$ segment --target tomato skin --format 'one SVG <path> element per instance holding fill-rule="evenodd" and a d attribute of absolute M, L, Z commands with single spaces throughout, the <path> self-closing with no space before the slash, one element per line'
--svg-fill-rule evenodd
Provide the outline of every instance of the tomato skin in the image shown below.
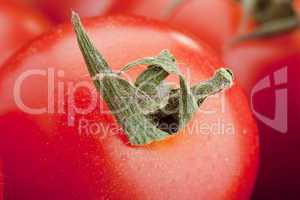
<path fill-rule="evenodd" d="M 19 109 L 14 101 L 13 90 L 14 84 L 21 73 L 31 69 L 47 70 L 51 68 L 64 71 L 64 76 L 56 77 L 54 90 L 56 99 L 58 94 L 58 83 L 77 83 L 84 80 L 92 84 L 76 41 L 75 35 L 70 25 L 64 25 L 53 32 L 49 33 L 32 43 L 7 64 L 0 72 L 0 100 L 5 103 L 0 105 L 0 124 L 3 134 L 0 135 L 0 150 L 7 166 L 6 177 L 6 187 L 8 199 L 46 199 L 84 199 L 99 199 L 103 198 L 116 199 L 192 199 L 196 197 L 202 199 L 245 199 L 249 198 L 255 178 L 257 168 L 258 150 L 257 129 L 249 110 L 246 99 L 237 85 L 225 94 L 224 114 L 218 109 L 212 114 L 197 113 L 194 119 L 186 130 L 186 134 L 182 133 L 164 141 L 143 147 L 132 147 L 126 144 L 124 137 L 114 134 L 114 130 L 102 131 L 96 135 L 81 132 L 78 120 L 83 118 L 107 127 L 116 123 L 110 114 L 104 114 L 108 107 L 100 108 L 98 103 L 93 112 L 84 115 L 74 114 L 70 119 L 75 119 L 75 126 L 68 126 L 67 122 L 72 112 L 34 115 L 25 113 Z M 177 59 L 183 73 L 187 75 L 187 65 L 190 71 L 192 83 L 207 79 L 217 67 L 223 66 L 219 58 L 204 45 L 154 21 L 137 18 L 115 17 L 106 19 L 98 18 L 85 20 L 85 26 L 91 38 L 113 68 L 118 69 L 130 61 L 150 55 L 154 55 L 167 48 Z M 23 82 L 21 92 L 23 101 L 35 108 L 47 105 L 47 78 L 38 76 Z M 213 125 L 220 120 L 225 124 L 234 126 L 234 134 L 217 135 L 214 130 L 191 132 L 193 126 L 199 124 L 200 119 L 202 124 Z M 74 97 L 77 106 L 84 108 L 91 98 L 84 89 L 79 88 Z M 205 110 L 218 107 L 220 102 L 210 99 L 201 108 Z M 133 70 L 129 75 L 134 78 L 140 70 Z M 70 97 L 65 87 L 64 102 Z M 55 100 L 55 110 L 59 102 Z M 66 101 L 64 109 L 69 106 Z"/>
<path fill-rule="evenodd" d="M 1 43 L 0 48 L 0 65 L 18 49 L 27 42 L 40 34 L 49 28 L 49 22 L 45 19 L 38 13 L 36 11 L 22 5 L 4 0 L 0 0 L 0 15 L 1 19 L 0 28 L 0 39 Z"/>

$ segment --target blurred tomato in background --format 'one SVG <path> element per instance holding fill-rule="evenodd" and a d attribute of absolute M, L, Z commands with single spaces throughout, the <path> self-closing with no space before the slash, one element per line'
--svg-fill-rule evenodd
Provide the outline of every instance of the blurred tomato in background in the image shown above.
<path fill-rule="evenodd" d="M 183 31 L 187 31 L 193 34 L 213 47 L 216 51 L 221 52 L 223 46 L 226 41 L 230 40 L 237 31 L 240 23 L 240 19 L 241 11 L 238 3 L 232 0 L 156 0 L 152 1 L 146 0 L 132 0 L 129 5 L 126 1 L 119 1 L 118 6 L 114 6 L 106 13 L 112 14 L 123 13 L 139 15 L 160 20 Z"/>
<path fill-rule="evenodd" d="M 300 187 L 299 178 L 300 158 L 295 155 L 299 152 L 300 140 L 298 125 L 300 117 L 299 114 L 299 102 L 300 80 L 298 76 L 300 69 L 300 35 L 298 30 L 294 32 L 285 34 L 262 40 L 243 42 L 230 49 L 225 55 L 225 63 L 233 69 L 244 87 L 247 93 L 255 114 L 259 126 L 261 142 L 261 163 L 256 193 L 257 199 L 293 199 L 298 196 L 298 188 Z"/>
<path fill-rule="evenodd" d="M 27 42 L 45 31 L 50 27 L 50 23 L 39 13 L 35 10 L 27 6 L 23 5 L 7 0 L 0 0 L 0 39 L 1 43 L 0 48 L 0 65 L 19 48 Z"/>
<path fill-rule="evenodd" d="M 100 15 L 125 14 L 143 16 L 167 22 L 170 25 L 185 31 L 192 33 L 200 38 L 220 52 L 225 41 L 229 40 L 236 31 L 240 20 L 240 9 L 237 3 L 232 0 L 211 0 L 207 1 L 201 0 L 66 0 L 59 3 L 57 1 L 49 0 L 32 0 L 33 4 L 47 14 L 56 22 L 62 22 L 69 21 L 71 9 L 75 10 L 83 17 L 88 17 Z"/>
<path fill-rule="evenodd" d="M 92 17 L 102 15 L 107 12 L 107 10 L 111 8 L 114 5 L 122 1 L 114 0 L 63 0 L 59 1 L 51 0 L 28 0 L 29 3 L 33 6 L 39 9 L 45 13 L 47 15 L 56 23 L 60 23 L 68 21 L 69 23 L 70 18 L 70 14 L 71 10 L 73 10 L 77 12 L 83 17 Z M 127 3 L 127 0 L 123 1 Z M 23 1 L 27 1 L 25 0 L 20 0 Z"/>
<path fill-rule="evenodd" d="M 300 81 L 298 75 L 300 72 L 300 41 L 299 18 L 294 11 L 286 12 L 290 8 L 283 3 L 277 12 L 271 13 L 276 9 L 276 6 L 262 8 L 266 19 L 268 14 L 273 15 L 263 22 L 255 21 L 257 28 L 262 27 L 256 36 L 252 34 L 248 35 L 248 39 L 239 42 L 233 45 L 231 43 L 223 54 L 224 62 L 233 69 L 249 98 L 253 112 L 257 118 L 258 126 L 260 131 L 261 147 L 261 158 L 260 169 L 256 189 L 252 199 L 295 199 L 299 198 L 300 157 L 295 155 L 299 152 L 300 140 L 299 130 L 297 126 L 300 120 L 300 105 L 299 101 Z M 278 12 L 284 7 L 284 11 Z M 299 5 L 293 8 L 298 9 Z"/>

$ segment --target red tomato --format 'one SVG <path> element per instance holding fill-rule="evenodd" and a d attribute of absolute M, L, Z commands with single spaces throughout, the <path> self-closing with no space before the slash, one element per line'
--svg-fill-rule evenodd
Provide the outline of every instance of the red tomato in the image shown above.
<path fill-rule="evenodd" d="M 261 133 L 262 147 L 261 155 L 262 155 L 260 175 L 258 179 L 258 195 L 262 195 L 261 199 L 278 199 L 287 198 L 286 194 L 290 194 L 293 190 L 295 193 L 300 186 L 297 177 L 300 175 L 298 170 L 300 166 L 300 161 L 298 157 L 292 156 L 300 144 L 300 138 L 298 128 L 298 124 L 300 117 L 299 93 L 300 89 L 300 84 L 298 76 L 300 72 L 300 31 L 296 31 L 284 35 L 263 40 L 251 41 L 240 44 L 229 50 L 225 55 L 225 61 L 228 66 L 232 67 L 235 73 L 240 79 L 241 84 L 248 93 L 249 98 L 253 99 L 252 103 L 254 111 L 265 117 L 259 117 L 259 128 Z M 256 92 L 254 88 L 262 86 L 261 90 Z M 265 79 L 264 83 L 258 82 Z M 276 191 L 271 193 L 264 191 Z M 287 119 L 284 115 L 288 113 Z M 287 68 L 287 73 L 283 70 Z M 286 75 L 287 81 L 284 80 Z M 254 92 L 252 95 L 251 90 Z M 287 101 L 286 103 L 281 101 Z"/>
<path fill-rule="evenodd" d="M 264 38 L 242 42 L 228 49 L 224 54 L 225 63 L 232 68 L 243 87 L 252 101 L 253 110 L 258 120 L 258 125 L 261 135 L 261 162 L 256 191 L 254 195 L 254 199 L 292 199 L 296 198 L 300 184 L 297 177 L 299 177 L 300 159 L 293 154 L 298 151 L 300 144 L 300 138 L 298 126 L 300 115 L 299 93 L 300 89 L 300 80 L 298 76 L 300 72 L 300 29 Z"/>
<path fill-rule="evenodd" d="M 35 11 L 29 8 L 20 5 L 16 3 L 9 2 L 6 0 L 0 0 L 0 43 L 1 41 L 0 50 L 0 65 L 19 48 L 27 42 L 43 32 L 49 28 L 49 23 L 41 16 Z"/>
<path fill-rule="evenodd" d="M 236 85 L 225 93 L 224 98 L 209 98 L 185 130 L 177 135 L 166 140 L 143 147 L 133 147 L 127 144 L 118 128 L 114 119 L 100 98 L 91 112 L 75 112 L 72 101 L 77 109 L 87 109 L 97 95 L 88 91 L 87 87 L 94 87 L 77 44 L 71 25 L 63 25 L 56 30 L 45 35 L 29 45 L 6 65 L 0 72 L 0 110 L 1 120 L 0 149 L 7 167 L 6 193 L 9 199 L 49 199 L 149 199 L 249 199 L 254 181 L 257 167 L 258 150 L 257 129 L 249 110 L 246 99 L 238 86 Z M 98 18 L 86 20 L 84 24 L 96 46 L 103 54 L 111 66 L 116 70 L 130 61 L 146 56 L 157 55 L 162 49 L 168 49 L 177 59 L 183 74 L 190 76 L 190 82 L 195 83 L 209 78 L 217 67 L 223 66 L 218 57 L 203 44 L 157 22 L 140 18 L 113 17 L 111 18 Z M 33 109 L 43 108 L 47 109 L 32 115 Z M 128 76 L 135 77 L 140 70 L 133 70 Z"/>

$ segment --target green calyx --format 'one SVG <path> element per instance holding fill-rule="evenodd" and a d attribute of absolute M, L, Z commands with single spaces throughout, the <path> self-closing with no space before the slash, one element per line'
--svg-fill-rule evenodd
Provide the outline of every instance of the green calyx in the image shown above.
<path fill-rule="evenodd" d="M 233 82 L 233 75 L 231 70 L 220 68 L 211 79 L 190 87 L 185 78 L 178 69 L 175 57 L 165 50 L 156 56 L 143 58 L 130 63 L 122 68 L 120 72 L 113 72 L 103 57 L 94 46 L 84 30 L 78 15 L 72 12 L 72 23 L 77 36 L 78 43 L 88 68 L 90 74 L 98 91 L 100 91 L 103 98 L 108 105 L 112 113 L 122 127 L 131 145 L 143 145 L 162 140 L 176 133 L 187 125 L 199 107 L 208 96 L 212 95 L 232 86 Z M 122 74 L 131 69 L 143 65 L 149 66 L 141 73 L 133 84 L 124 79 Z M 176 89 L 165 83 L 165 80 L 171 73 L 179 77 L 180 87 Z"/>
<path fill-rule="evenodd" d="M 257 22 L 262 24 L 267 23 L 271 21 L 280 20 L 284 18 L 298 17 L 297 16 L 295 11 L 293 8 L 293 0 L 252 0 L 253 4 L 253 16 L 254 18 Z"/>
<path fill-rule="evenodd" d="M 272 36 L 294 30 L 300 27 L 300 22 L 299 17 L 294 9 L 293 4 L 293 0 L 240 0 L 243 6 L 243 10 L 242 29 L 244 28 L 251 18 L 257 23 L 257 27 L 252 33 L 242 35 L 238 40 L 238 41 L 242 40 L 246 40 Z"/>

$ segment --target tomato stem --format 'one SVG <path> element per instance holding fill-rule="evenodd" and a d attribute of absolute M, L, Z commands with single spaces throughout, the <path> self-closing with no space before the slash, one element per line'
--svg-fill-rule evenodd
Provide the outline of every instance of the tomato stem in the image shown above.
<path fill-rule="evenodd" d="M 187 81 L 178 68 L 175 57 L 166 50 L 162 51 L 159 55 L 140 59 L 127 64 L 120 72 L 113 72 L 103 57 L 90 40 L 83 27 L 77 14 L 73 11 L 72 16 L 72 22 L 77 37 L 78 43 L 84 58 L 89 72 L 97 89 L 100 93 L 126 134 L 131 145 L 143 145 L 162 140 L 184 128 L 191 119 L 199 107 L 207 97 L 232 86 L 233 82 L 233 75 L 231 70 L 220 68 L 210 80 L 202 82 L 192 87 L 190 87 Z M 132 84 L 123 78 L 122 74 L 134 67 L 139 67 L 144 65 L 148 66 L 144 72 L 140 74 L 134 84 Z M 163 81 L 171 74 L 178 76 L 181 88 L 173 89 L 167 84 Z M 167 127 L 172 127 L 172 130 Z"/>
<path fill-rule="evenodd" d="M 293 7 L 293 1 L 291 0 L 251 0 L 255 3 L 251 4 L 253 5 L 253 16 L 256 21 L 257 22 L 261 24 L 267 23 L 285 18 L 297 17 L 296 13 Z"/>
<path fill-rule="evenodd" d="M 239 42 L 243 40 L 255 39 L 264 37 L 268 37 L 283 33 L 299 28 L 300 24 L 299 17 L 294 9 L 292 0 L 242 0 L 243 9 L 244 13 L 242 21 L 241 27 L 244 28 L 246 23 L 248 23 L 251 18 L 258 24 L 254 31 L 248 34 L 245 34 L 238 38 L 237 38 L 235 42 Z"/>

